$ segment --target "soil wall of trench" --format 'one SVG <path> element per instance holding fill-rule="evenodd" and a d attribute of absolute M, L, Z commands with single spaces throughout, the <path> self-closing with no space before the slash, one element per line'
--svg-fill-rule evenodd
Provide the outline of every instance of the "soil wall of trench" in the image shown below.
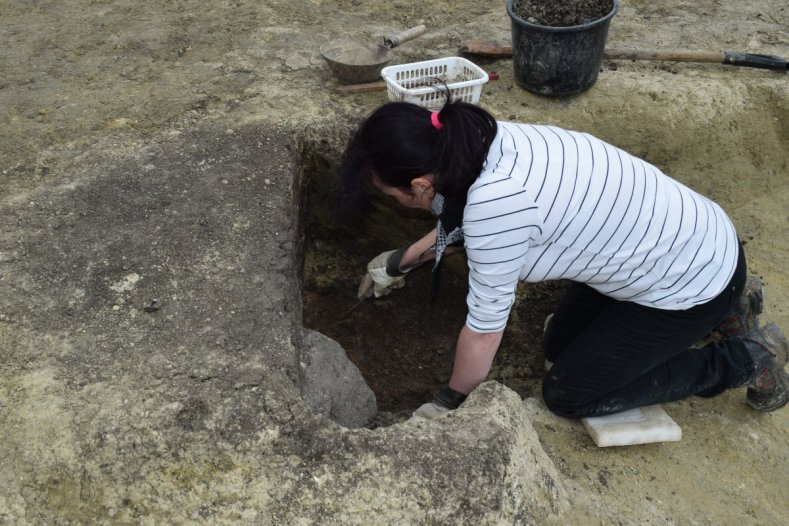
<path fill-rule="evenodd" d="M 784 491 L 789 484 L 789 417 L 786 411 L 764 415 L 749 410 L 739 389 L 709 400 L 690 399 L 665 406 L 684 431 L 683 442 L 598 450 L 577 422 L 552 417 L 537 397 L 541 372 L 539 329 L 563 284 L 524 288 L 492 375 L 457 413 L 433 422 L 408 422 L 407 415 L 447 378 L 455 333 L 462 320 L 463 259 L 454 261 L 437 307 L 431 308 L 423 292 L 426 273 L 415 274 L 398 296 L 353 307 L 359 270 L 374 254 L 412 240 L 430 220 L 380 207 L 352 227 L 333 222 L 316 203 L 351 132 L 362 117 L 386 99 L 384 93 L 341 94 L 319 53 L 317 40 L 353 33 L 369 37 L 425 22 L 429 33 L 397 49 L 399 63 L 456 54 L 464 38 L 509 39 L 509 23 L 503 5 L 476 2 L 224 1 L 149 4 L 87 1 L 0 5 L 6 30 L 0 35 L 0 336 L 0 522 L 16 524 L 142 523 L 349 524 L 782 524 L 787 514 Z M 511 60 L 474 59 L 501 78 L 484 86 L 481 104 L 499 119 L 553 124 L 592 133 L 642 157 L 720 203 L 732 217 L 745 243 L 751 272 L 764 278 L 766 290 L 765 319 L 789 328 L 786 212 L 789 201 L 789 101 L 786 74 L 713 65 L 604 61 L 596 86 L 578 98 L 550 99 L 528 94 L 514 84 Z M 743 3 L 621 1 L 608 40 L 613 47 L 731 49 L 789 56 L 786 4 L 773 0 Z M 340 342 L 335 398 L 304 400 L 306 349 L 315 343 L 332 346 L 320 333 Z M 349 410 L 370 417 L 342 426 L 332 410 L 349 399 L 365 401 Z M 394 223 L 408 225 L 396 237 L 388 227 Z M 423 345 L 421 354 L 407 354 L 413 341 Z"/>

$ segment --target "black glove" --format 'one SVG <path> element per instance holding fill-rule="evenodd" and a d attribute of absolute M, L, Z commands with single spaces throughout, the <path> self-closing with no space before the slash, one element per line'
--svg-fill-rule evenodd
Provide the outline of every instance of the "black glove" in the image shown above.
<path fill-rule="evenodd" d="M 448 387 L 445 387 L 433 396 L 432 403 L 446 408 L 450 410 L 456 409 L 466 400 L 467 396 Z"/>

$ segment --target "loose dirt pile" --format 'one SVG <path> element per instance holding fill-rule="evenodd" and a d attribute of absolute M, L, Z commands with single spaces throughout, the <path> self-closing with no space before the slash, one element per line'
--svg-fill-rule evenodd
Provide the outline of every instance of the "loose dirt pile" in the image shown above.
<path fill-rule="evenodd" d="M 539 25 L 553 27 L 565 27 L 585 24 L 600 19 L 610 12 L 613 6 L 611 0 L 576 0 L 564 2 L 557 2 L 549 0 L 513 0 L 513 10 L 519 17 L 528 22 Z"/>

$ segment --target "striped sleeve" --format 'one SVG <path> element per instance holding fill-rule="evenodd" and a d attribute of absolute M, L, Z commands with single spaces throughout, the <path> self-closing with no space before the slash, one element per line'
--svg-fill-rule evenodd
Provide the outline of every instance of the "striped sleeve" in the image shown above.
<path fill-rule="evenodd" d="M 476 332 L 485 333 L 501 331 L 505 328 L 514 299 L 520 273 L 531 241 L 541 234 L 541 220 L 537 205 L 528 196 L 520 183 L 506 174 L 510 166 L 509 160 L 501 159 L 501 163 L 489 177 L 470 193 L 464 213 L 463 231 L 469 270 L 469 292 L 467 298 L 468 313 L 466 324 Z"/>

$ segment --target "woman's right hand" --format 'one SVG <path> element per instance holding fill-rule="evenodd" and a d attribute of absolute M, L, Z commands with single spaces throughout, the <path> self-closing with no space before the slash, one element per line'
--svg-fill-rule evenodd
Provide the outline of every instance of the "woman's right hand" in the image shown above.
<path fill-rule="evenodd" d="M 402 249 L 383 252 L 370 261 L 367 266 L 367 272 L 362 279 L 357 292 L 358 299 L 369 297 L 373 295 L 378 298 L 389 294 L 392 290 L 402 288 L 405 284 L 404 279 L 405 273 L 399 271 L 399 263 L 404 251 Z M 400 275 L 390 275 L 396 273 Z"/>

